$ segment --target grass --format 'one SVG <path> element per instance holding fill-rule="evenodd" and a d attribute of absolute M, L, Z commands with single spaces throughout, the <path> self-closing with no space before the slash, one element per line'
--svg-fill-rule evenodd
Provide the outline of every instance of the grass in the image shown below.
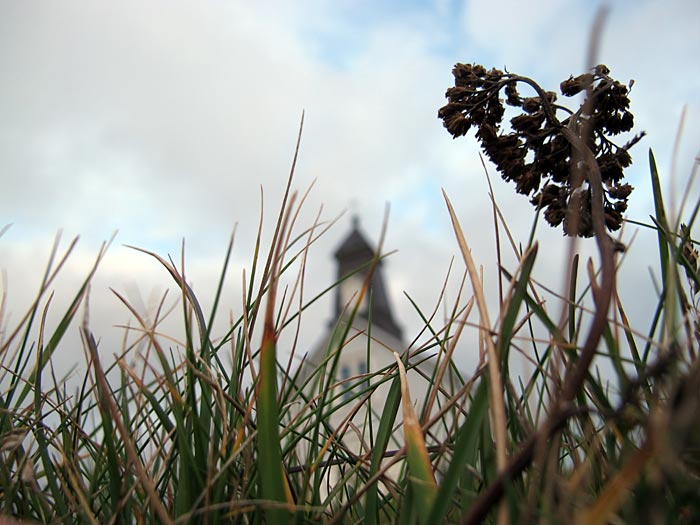
<path fill-rule="evenodd" d="M 444 324 L 415 305 L 425 322 L 426 340 L 409 351 L 397 347 L 395 362 L 340 383 L 337 376 L 338 357 L 351 333 L 349 323 L 338 325 L 328 345 L 326 360 L 304 375 L 293 365 L 295 353 L 279 348 L 281 333 L 294 329 L 308 303 L 299 303 L 308 249 L 326 228 L 317 222 L 301 229 L 296 221 L 304 200 L 291 191 L 291 175 L 270 246 L 263 250 L 260 229 L 240 313 L 221 337 L 212 334 L 234 240 L 227 247 L 212 310 L 206 315 L 186 280 L 184 257 L 178 264 L 143 249 L 144 255 L 158 260 L 180 292 L 181 320 L 186 335 L 183 345 L 175 345 L 157 332 L 163 304 L 150 323 L 115 290 L 132 315 L 140 336 L 120 350 L 114 363 L 101 357 L 116 350 L 104 347 L 78 315 L 107 246 L 99 253 L 93 267 L 52 333 L 46 330 L 52 285 L 75 244 L 59 256 L 57 243 L 39 285 L 36 301 L 13 326 L 3 323 L 0 354 L 0 515 L 37 523 L 480 523 L 697 523 L 700 519 L 700 422 L 700 362 L 698 358 L 697 253 L 690 235 L 700 201 L 687 214 L 687 227 L 669 217 L 660 188 L 658 170 L 650 152 L 650 172 L 656 205 L 652 225 L 657 234 L 662 290 L 648 292 L 657 299 L 657 310 L 649 326 L 631 327 L 616 288 L 610 287 L 611 307 L 596 318 L 602 292 L 593 262 L 580 270 L 578 256 L 571 254 L 569 283 L 556 308 L 542 300 L 547 291 L 532 278 L 539 252 L 535 230 L 521 250 L 494 201 L 499 255 L 509 247 L 499 244 L 503 234 L 520 262 L 516 268 L 500 268 L 505 292 L 498 311 L 489 312 L 473 256 L 447 195 L 447 209 L 472 287 L 447 308 L 453 313 Z M 52 371 L 65 337 L 78 324 L 89 370 L 72 392 Z M 406 374 L 419 373 L 418 364 L 430 352 L 439 356 L 426 397 L 414 408 Z M 456 347 L 478 347 L 483 358 L 475 370 L 456 373 L 452 357 Z M 596 328 L 592 318 L 603 319 L 593 348 L 596 364 L 612 369 L 613 377 L 602 377 L 580 359 Z M 526 356 L 532 364 L 530 375 L 515 374 L 514 362 Z M 278 283 L 296 269 L 289 292 L 280 294 Z M 146 343 L 139 362 L 135 347 Z M 625 266 L 649 262 L 626 260 Z M 358 296 L 351 319 L 363 299 Z"/>

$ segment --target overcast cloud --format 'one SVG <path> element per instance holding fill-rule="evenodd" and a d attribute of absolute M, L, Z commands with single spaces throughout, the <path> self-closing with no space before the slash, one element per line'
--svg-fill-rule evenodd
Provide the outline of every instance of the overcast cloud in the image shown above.
<path fill-rule="evenodd" d="M 436 117 L 455 62 L 476 62 L 531 76 L 550 89 L 583 68 L 589 31 L 597 5 L 587 1 L 550 0 L 485 2 L 479 1 L 345 2 L 103 1 L 71 0 L 59 2 L 1 2 L 0 7 L 0 225 L 14 223 L 0 241 L 0 266 L 7 274 L 8 309 L 19 315 L 38 285 L 56 231 L 62 227 L 65 239 L 80 234 L 81 242 L 57 288 L 57 304 L 88 270 L 101 242 L 120 230 L 93 285 L 91 322 L 106 342 L 120 333 L 112 327 L 129 319 L 126 311 L 108 291 L 110 286 L 137 300 L 172 286 L 155 262 L 122 246 L 128 244 L 178 257 L 182 237 L 187 241 L 188 275 L 205 303 L 210 300 L 230 232 L 238 222 L 236 246 L 224 306 L 239 311 L 241 271 L 249 267 L 260 208 L 260 187 L 264 189 L 266 231 L 269 236 L 291 161 L 302 110 L 306 117 L 295 187 L 303 190 L 316 180 L 300 224 L 308 225 L 322 204 L 324 220 L 332 219 L 345 209 L 360 216 L 362 227 L 372 242 L 378 240 L 385 203 L 392 205 L 385 250 L 399 250 L 386 262 L 393 300 L 408 340 L 420 329 L 419 319 L 402 293 L 408 293 L 427 311 L 432 309 L 452 256 L 458 254 L 440 190 L 445 187 L 457 210 L 477 260 L 485 265 L 488 283 L 494 282 L 494 246 L 487 186 L 473 135 L 453 142 Z M 652 147 L 668 185 L 674 139 L 683 106 L 687 106 L 686 125 L 677 162 L 676 189 L 682 188 L 700 144 L 700 32 L 700 4 L 693 0 L 614 1 L 602 37 L 599 61 L 609 65 L 615 79 L 636 81 L 631 96 L 637 128 L 650 134 L 633 151 L 631 218 L 647 222 L 651 209 L 646 150 Z M 646 319 L 652 305 L 648 274 L 650 235 L 641 231 L 620 283 L 638 319 Z M 312 251 L 307 285 L 309 297 L 333 281 L 332 251 L 351 226 L 347 216 Z M 524 242 L 532 220 L 530 205 L 491 170 L 496 197 L 515 233 Z M 540 273 L 555 289 L 561 285 L 560 265 L 565 244 L 559 232 L 541 225 Z M 329 299 L 309 311 L 301 345 L 311 346 L 329 315 Z M 456 278 L 464 267 L 457 259 Z"/>

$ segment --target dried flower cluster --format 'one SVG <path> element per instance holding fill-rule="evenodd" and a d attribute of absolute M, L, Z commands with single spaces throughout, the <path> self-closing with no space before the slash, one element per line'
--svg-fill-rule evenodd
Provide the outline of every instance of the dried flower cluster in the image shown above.
<path fill-rule="evenodd" d="M 632 163 L 628 150 L 644 135 L 639 134 L 622 146 L 617 146 L 608 137 L 632 130 L 634 119 L 629 109 L 628 87 L 611 78 L 607 66 L 599 65 L 593 71 L 564 81 L 560 86 L 561 93 L 567 98 L 588 90 L 589 103 L 585 103 L 575 112 L 556 104 L 557 93 L 544 90 L 531 79 L 494 69 L 488 70 L 480 65 L 458 64 L 453 69 L 455 85 L 446 91 L 448 102 L 437 114 L 453 138 L 464 135 L 473 127 L 487 157 L 494 163 L 504 179 L 515 183 L 517 192 L 531 197 L 530 201 L 535 207 L 542 208 L 547 222 L 556 227 L 563 223 L 565 234 L 591 237 L 593 233 L 591 213 L 591 196 L 585 163 L 572 159 L 573 146 L 562 131 L 565 127 L 576 133 L 585 132 L 586 144 L 596 158 L 604 186 L 604 201 L 605 223 L 610 232 L 620 228 L 632 186 L 623 182 L 623 170 Z M 505 111 L 504 103 L 523 112 L 510 119 L 510 131 L 501 130 Z M 535 97 L 521 97 L 517 84 L 526 84 L 534 91 Z M 560 121 L 557 112 L 563 112 L 567 117 Z M 506 100 L 498 97 L 502 89 Z"/>

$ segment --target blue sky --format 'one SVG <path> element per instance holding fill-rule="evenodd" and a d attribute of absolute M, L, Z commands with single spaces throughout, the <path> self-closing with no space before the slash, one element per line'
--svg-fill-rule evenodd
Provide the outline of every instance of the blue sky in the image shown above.
<path fill-rule="evenodd" d="M 0 265 L 8 277 L 3 287 L 12 311 L 20 312 L 37 285 L 56 231 L 62 227 L 65 237 L 81 234 L 81 242 L 57 290 L 70 290 L 89 266 L 101 242 L 120 230 L 93 287 L 91 319 L 106 340 L 118 333 L 112 326 L 129 318 L 108 290 L 110 286 L 145 298 L 170 286 L 166 277 L 152 261 L 123 247 L 127 243 L 166 254 L 178 254 L 182 237 L 187 239 L 188 274 L 204 298 L 213 287 L 229 233 L 239 223 L 227 307 L 238 309 L 241 271 L 248 267 L 260 209 L 260 186 L 264 187 L 267 235 L 287 175 L 302 111 L 307 112 L 296 186 L 302 190 L 316 180 L 302 219 L 308 225 L 322 204 L 326 220 L 346 210 L 358 214 L 369 239 L 377 241 L 386 202 L 392 206 L 386 248 L 399 250 L 387 263 L 397 314 L 409 336 L 420 329 L 418 318 L 402 295 L 405 290 L 427 310 L 432 309 L 451 257 L 458 254 L 441 193 L 445 187 L 457 209 L 478 260 L 487 270 L 486 280 L 493 285 L 494 245 L 486 183 L 473 134 L 453 142 L 436 117 L 455 62 L 477 62 L 533 77 L 550 89 L 583 69 L 589 31 L 597 4 L 586 1 L 545 0 L 519 1 L 328 2 L 128 1 L 117 3 L 81 0 L 48 3 L 33 1 L 0 3 L 0 178 L 0 225 L 14 224 L 0 241 Z M 601 40 L 600 61 L 609 65 L 615 78 L 636 81 L 631 97 L 637 127 L 650 135 L 632 151 L 635 164 L 628 175 L 634 187 L 629 216 L 645 222 L 651 210 L 646 151 L 653 147 L 667 186 L 680 193 L 700 146 L 700 36 L 697 31 L 700 3 L 690 0 L 612 2 Z M 333 280 L 332 250 L 351 226 L 347 215 L 313 250 L 307 286 L 314 292 Z M 517 236 L 524 241 L 532 220 L 530 205 L 491 170 L 495 194 Z M 644 254 L 620 278 L 640 320 L 647 316 L 649 271 Z M 557 288 L 565 244 L 558 231 L 539 225 L 546 252 L 539 270 Z M 673 181 L 670 176 L 674 139 L 683 106 L 688 110 Z M 313 324 L 326 321 L 329 302 L 309 312 L 307 340 L 314 338 Z M 651 241 L 639 233 L 642 255 Z"/>

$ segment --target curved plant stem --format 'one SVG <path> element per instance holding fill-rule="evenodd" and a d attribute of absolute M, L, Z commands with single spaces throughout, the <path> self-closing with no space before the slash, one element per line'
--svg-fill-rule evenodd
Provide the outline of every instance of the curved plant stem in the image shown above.
<path fill-rule="evenodd" d="M 561 393 L 549 417 L 542 427 L 527 440 L 518 453 L 513 456 L 506 467 L 480 495 L 462 518 L 461 524 L 480 524 L 489 512 L 502 499 L 507 482 L 516 477 L 531 464 L 537 445 L 551 438 L 555 432 L 561 428 L 573 413 L 571 402 L 582 387 L 587 373 L 606 325 L 608 312 L 614 287 L 615 271 L 615 252 L 612 239 L 605 232 L 604 191 L 600 169 L 593 154 L 583 138 L 587 130 L 585 125 L 577 132 L 559 122 L 541 87 L 531 79 L 524 77 L 514 77 L 533 87 L 541 97 L 546 114 L 552 123 L 558 125 L 562 134 L 581 157 L 588 171 L 588 181 L 591 193 L 591 213 L 594 233 L 601 262 L 601 280 L 599 285 L 593 287 L 595 310 L 588 334 L 577 361 L 568 368 Z M 590 96 L 590 90 L 585 106 L 591 106 L 594 102 Z M 591 114 L 590 107 L 584 107 L 584 113 Z"/>

